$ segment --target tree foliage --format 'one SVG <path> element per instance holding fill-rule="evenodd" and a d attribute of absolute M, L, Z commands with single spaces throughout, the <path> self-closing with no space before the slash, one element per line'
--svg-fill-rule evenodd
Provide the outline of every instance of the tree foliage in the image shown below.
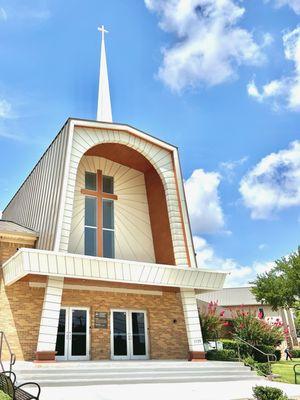
<path fill-rule="evenodd" d="M 243 308 L 239 308 L 241 309 L 236 310 L 232 317 L 234 333 L 239 337 L 244 340 L 254 345 L 259 345 L 276 346 L 284 339 L 283 332 L 283 324 L 279 320 L 271 324 L 263 320 L 257 318 L 256 313 L 250 312 L 246 312 Z"/>
<path fill-rule="evenodd" d="M 222 320 L 223 312 L 218 312 L 218 307 L 217 302 L 210 302 L 206 311 L 201 313 L 200 314 L 200 318 L 202 330 L 202 333 L 204 341 L 212 340 L 216 340 L 220 337 L 224 321 Z"/>
<path fill-rule="evenodd" d="M 258 275 L 256 280 L 253 282 L 256 286 L 252 288 L 252 291 L 258 301 L 264 304 L 269 304 L 275 311 L 282 307 L 287 308 L 296 307 L 300 297 L 300 245 L 297 251 L 287 256 L 275 261 L 275 266 L 268 272 Z"/>

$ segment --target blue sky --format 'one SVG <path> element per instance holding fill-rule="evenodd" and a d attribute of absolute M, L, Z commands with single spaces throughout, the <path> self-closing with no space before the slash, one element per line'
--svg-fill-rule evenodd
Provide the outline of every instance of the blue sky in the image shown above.
<path fill-rule="evenodd" d="M 299 243 L 300 213 L 300 140 L 299 132 L 300 88 L 300 0 L 250 0 L 241 2 L 237 0 L 132 0 L 88 1 L 32 1 L 0 0 L 0 185 L 0 211 L 4 207 L 69 116 L 94 119 L 96 112 L 100 38 L 96 27 L 103 23 L 109 31 L 106 44 L 114 121 L 127 123 L 172 143 L 179 147 L 200 266 L 233 271 L 227 285 L 244 284 L 271 266 L 272 261 L 296 249 Z"/>

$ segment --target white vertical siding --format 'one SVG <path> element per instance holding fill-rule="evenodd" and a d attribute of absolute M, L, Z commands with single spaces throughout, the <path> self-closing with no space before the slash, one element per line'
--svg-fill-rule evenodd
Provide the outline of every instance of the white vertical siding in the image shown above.
<path fill-rule="evenodd" d="M 25 226 L 39 233 L 39 238 L 37 244 L 37 248 L 51 250 L 53 249 L 54 241 L 57 225 L 57 220 L 61 194 L 61 189 L 64 176 L 63 175 L 67 142 L 67 134 L 68 124 L 66 124 L 51 144 L 6 208 L 3 213 L 3 218 Z"/>
<path fill-rule="evenodd" d="M 203 352 L 204 348 L 202 335 L 197 304 L 195 293 L 194 289 L 181 288 L 181 293 L 182 303 L 187 333 L 189 348 L 190 351 L 195 352 Z"/>
<path fill-rule="evenodd" d="M 57 333 L 61 303 L 63 288 L 64 278 L 58 277 L 53 277 L 49 276 L 46 287 L 45 292 L 39 334 L 37 347 L 37 351 L 55 351 L 57 337 Z"/>

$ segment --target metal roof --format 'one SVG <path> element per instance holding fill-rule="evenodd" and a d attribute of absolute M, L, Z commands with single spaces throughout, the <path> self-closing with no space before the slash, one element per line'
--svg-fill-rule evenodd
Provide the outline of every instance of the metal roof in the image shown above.
<path fill-rule="evenodd" d="M 228 306 L 251 305 L 256 305 L 260 304 L 252 293 L 251 291 L 251 287 L 238 287 L 234 288 L 225 288 L 221 290 L 210 292 L 204 293 L 197 296 L 198 299 L 208 303 L 212 301 L 217 302 L 219 306 Z"/>
<path fill-rule="evenodd" d="M 37 232 L 34 231 L 28 228 L 11 221 L 1 219 L 0 222 L 0 236 L 1 234 L 18 235 L 24 235 L 28 236 L 37 237 L 38 236 Z"/>

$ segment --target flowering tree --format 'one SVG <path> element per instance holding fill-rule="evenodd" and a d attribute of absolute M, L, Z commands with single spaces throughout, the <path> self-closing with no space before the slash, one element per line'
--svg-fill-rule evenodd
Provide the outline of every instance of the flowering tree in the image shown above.
<path fill-rule="evenodd" d="M 204 341 L 210 340 L 214 340 L 219 338 L 221 334 L 223 325 L 224 325 L 224 321 L 222 318 L 224 315 L 224 311 L 219 312 L 217 308 L 218 308 L 218 302 L 210 302 L 208 306 L 207 311 L 200 313 L 200 318 L 202 330 L 202 333 Z"/>
<path fill-rule="evenodd" d="M 278 318 L 274 323 L 269 323 L 262 319 L 257 318 L 256 313 L 247 312 L 242 308 L 241 308 L 234 312 L 233 319 L 233 329 L 235 334 L 241 338 L 255 345 L 261 344 L 265 345 L 276 346 L 283 340 L 283 336 L 285 333 L 283 330 L 283 326 L 282 322 Z"/>

